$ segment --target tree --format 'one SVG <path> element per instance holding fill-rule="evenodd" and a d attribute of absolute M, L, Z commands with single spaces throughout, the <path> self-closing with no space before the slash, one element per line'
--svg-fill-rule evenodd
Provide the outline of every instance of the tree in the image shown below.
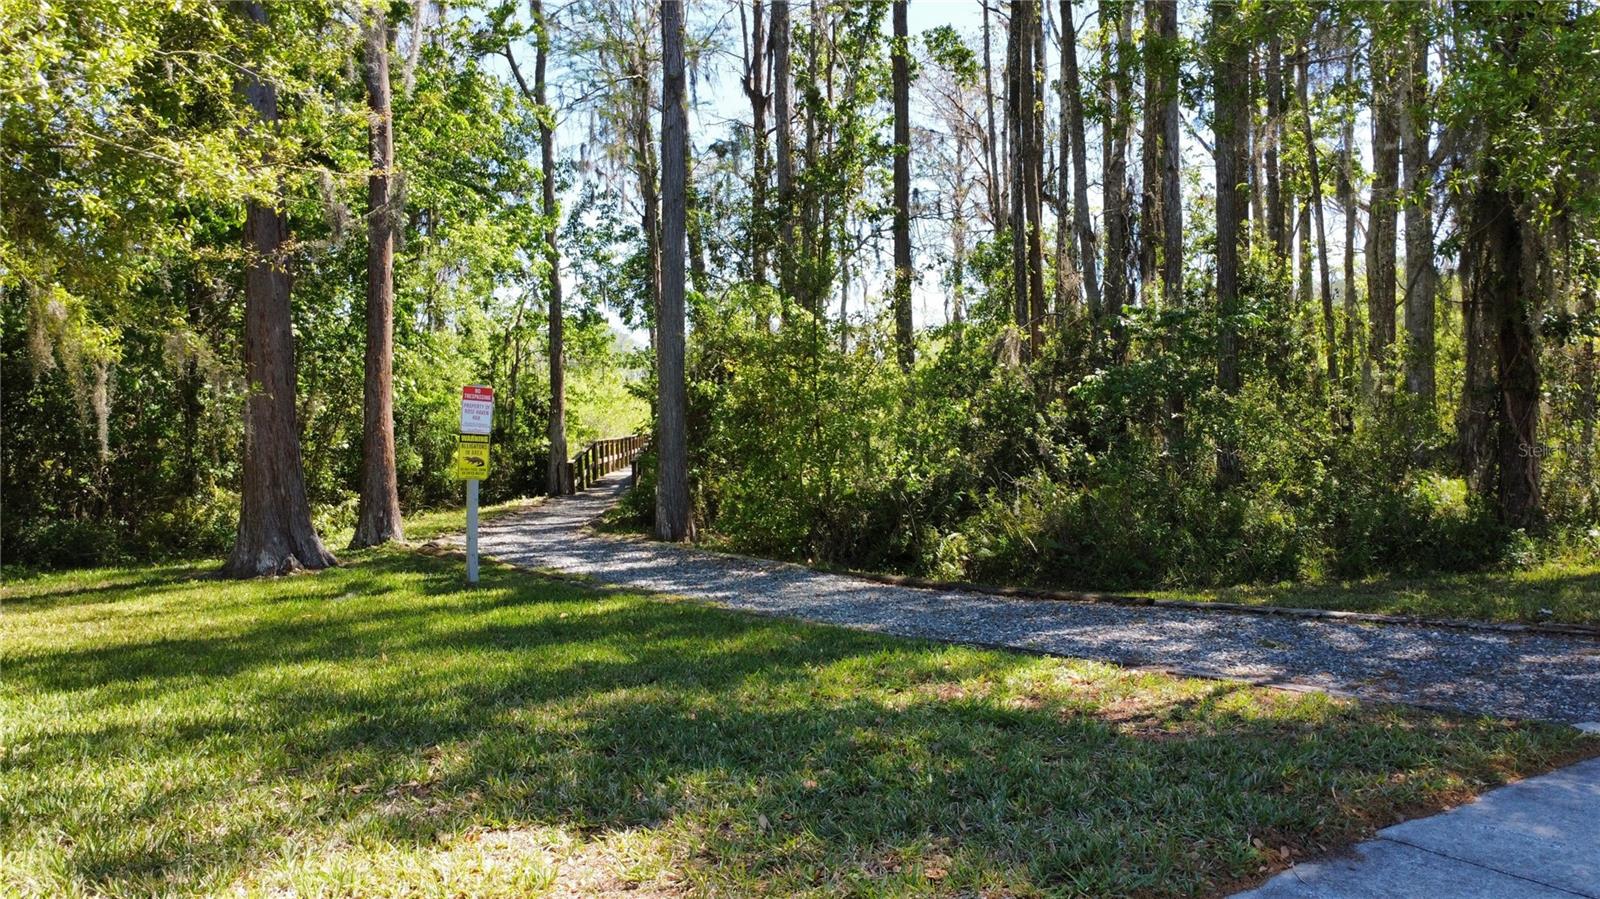
<path fill-rule="evenodd" d="M 1237 326 L 1234 319 L 1239 311 L 1239 250 L 1246 228 L 1249 205 L 1245 181 L 1249 124 L 1248 91 L 1248 57 L 1239 38 L 1241 19 L 1237 4 L 1230 2 L 1212 3 L 1212 33 L 1214 117 L 1213 125 L 1216 167 L 1216 262 L 1215 291 L 1219 319 L 1217 385 L 1227 395 L 1237 394 L 1241 387 Z M 1239 481 L 1243 470 L 1230 440 L 1219 441 L 1217 459 L 1219 482 L 1225 485 Z"/>
<path fill-rule="evenodd" d="M 1279 149 L 1282 143 L 1284 92 L 1282 77 L 1282 44 L 1275 20 L 1268 25 L 1272 30 L 1266 49 L 1264 88 L 1266 93 L 1267 120 L 1265 127 L 1266 146 L 1263 153 L 1265 174 L 1265 200 L 1268 232 L 1274 251 L 1280 260 L 1289 257 L 1289 241 L 1286 206 L 1281 186 L 1279 159 Z"/>
<path fill-rule="evenodd" d="M 1129 285 L 1129 246 L 1131 234 L 1127 171 L 1127 153 L 1132 119 L 1131 74 L 1127 59 L 1130 55 L 1132 0 L 1101 0 L 1100 11 L 1105 36 L 1102 91 L 1105 113 L 1103 118 L 1104 228 L 1106 243 L 1103 314 L 1113 337 L 1113 358 L 1120 361 L 1125 351 L 1122 318 L 1124 307 L 1130 304 Z"/>
<path fill-rule="evenodd" d="M 998 223 L 1007 207 L 1002 176 L 997 162 L 996 145 L 999 138 L 995 117 L 991 43 L 991 10 L 989 0 L 980 0 L 982 7 L 983 74 L 987 125 L 985 144 L 989 175 L 988 192 L 991 222 Z"/>
<path fill-rule="evenodd" d="M 274 205 L 278 198 L 250 198 L 246 206 L 245 237 L 248 259 L 245 283 L 245 370 L 248 387 L 244 410 L 245 418 L 241 507 L 236 543 L 222 571 L 226 576 L 242 578 L 285 573 L 296 568 L 321 569 L 337 563 L 325 548 L 313 527 L 305 488 L 296 415 L 296 379 L 293 331 L 289 303 L 290 286 L 285 257 L 286 227 L 283 214 Z M 255 113 L 262 128 L 271 129 L 279 120 L 277 93 L 272 82 L 247 74 L 240 81 L 245 101 Z M 256 0 L 244 4 L 243 13 L 261 30 L 268 26 L 267 10 Z"/>
<path fill-rule="evenodd" d="M 752 0 L 750 7 L 751 24 L 745 51 L 745 67 L 742 85 L 751 107 L 752 163 L 751 185 L 750 268 L 752 281 L 760 285 L 766 278 L 768 233 L 764 219 L 767 207 L 768 156 L 767 111 L 770 100 L 765 80 L 767 65 L 766 47 L 767 37 L 765 28 L 763 0 Z M 741 3 L 741 25 L 744 21 L 744 8 Z"/>
<path fill-rule="evenodd" d="M 1335 389 L 1340 382 L 1338 348 L 1336 339 L 1323 202 L 1319 155 L 1308 94 L 1309 68 L 1309 54 L 1303 44 L 1299 51 L 1296 78 L 1298 100 L 1301 107 L 1302 128 L 1310 187 L 1309 201 L 1313 211 L 1317 235 L 1323 329 L 1327 375 L 1330 389 Z"/>
<path fill-rule="evenodd" d="M 894 157 L 893 170 L 894 214 L 893 229 L 895 273 L 892 304 L 894 310 L 897 357 L 902 368 L 910 370 L 915 356 L 911 299 L 912 285 L 912 252 L 910 238 L 910 154 L 909 95 L 909 45 L 906 0 L 895 0 L 893 7 L 892 87 L 894 114 Z"/>
<path fill-rule="evenodd" d="M 394 210 L 389 206 L 394 165 L 393 128 L 388 59 L 388 30 L 381 7 L 374 7 L 365 26 L 364 73 L 369 106 L 369 144 L 371 167 L 368 179 L 368 245 L 362 477 L 353 549 L 404 539 L 398 497 L 393 412 Z"/>
<path fill-rule="evenodd" d="M 1353 378 L 1358 359 L 1356 347 L 1356 324 L 1358 320 L 1357 285 L 1355 265 L 1356 232 L 1358 220 L 1358 211 L 1355 184 L 1354 140 L 1354 109 L 1348 105 L 1342 112 L 1343 126 L 1340 150 L 1340 165 L 1336 185 L 1336 194 L 1341 207 L 1344 226 L 1342 306 L 1344 314 L 1343 345 L 1344 373 L 1347 378 Z M 1346 54 L 1346 81 L 1352 76 L 1354 51 L 1352 47 Z"/>
<path fill-rule="evenodd" d="M 1401 149 L 1404 165 L 1405 280 L 1404 321 L 1407 340 L 1405 355 L 1405 381 L 1407 392 L 1419 399 L 1431 410 L 1435 399 L 1435 290 L 1437 278 L 1433 258 L 1432 173 L 1429 138 L 1431 126 L 1428 66 L 1429 40 L 1424 16 L 1416 15 L 1410 25 L 1406 53 L 1407 66 L 1401 75 L 1403 103 Z"/>
<path fill-rule="evenodd" d="M 1072 139 L 1068 109 L 1067 83 L 1064 76 L 1057 80 L 1059 109 L 1058 166 L 1055 202 L 1056 230 L 1055 260 L 1056 268 L 1055 292 L 1058 315 L 1065 317 L 1070 308 L 1080 302 L 1083 278 L 1078 260 L 1078 252 L 1072 227 L 1072 169 L 1070 162 Z M 1068 52 L 1062 24 L 1063 33 L 1058 34 L 1060 65 L 1064 73 Z"/>
<path fill-rule="evenodd" d="M 1071 158 L 1073 170 L 1073 227 L 1079 243 L 1079 258 L 1091 319 L 1097 319 L 1101 313 L 1101 293 L 1097 270 L 1096 241 L 1089 213 L 1085 131 L 1081 84 L 1077 56 L 1077 38 L 1072 9 L 1073 0 L 1061 0 L 1063 92 L 1066 103 L 1063 113 L 1068 119 L 1071 135 Z"/>
<path fill-rule="evenodd" d="M 685 256 L 687 237 L 687 190 L 686 183 L 688 149 L 687 116 L 684 63 L 683 2 L 665 2 L 661 8 L 662 48 L 662 245 L 661 296 L 658 309 L 657 370 L 658 384 L 656 445 L 658 456 L 658 477 L 656 503 L 656 534 L 662 540 L 681 541 L 690 538 L 692 529 L 687 477 L 685 355 Z"/>
<path fill-rule="evenodd" d="M 536 31 L 537 51 L 535 69 L 534 102 L 538 105 L 541 161 L 542 211 L 546 219 L 544 241 L 546 270 L 545 291 L 548 305 L 550 410 L 548 426 L 547 490 L 550 495 L 569 495 L 574 489 L 567 456 L 566 423 L 564 315 L 559 249 L 556 229 L 559 216 L 556 188 L 553 111 L 549 108 L 547 94 L 547 68 L 551 45 L 549 21 L 543 9 L 543 0 L 529 0 Z"/>
<path fill-rule="evenodd" d="M 1026 256 L 1028 275 L 1026 283 L 1026 316 L 1029 352 L 1035 356 L 1043 346 L 1042 327 L 1047 311 L 1043 274 L 1043 192 L 1044 124 L 1042 112 L 1043 98 L 1039 74 L 1043 61 L 1040 57 L 1043 46 L 1042 21 L 1037 3 L 1028 1 L 1012 14 L 1019 16 L 1019 50 L 1023 63 L 1019 69 L 1020 111 L 1024 139 L 1020 159 L 1023 174 L 1024 214 L 1027 232 Z"/>
<path fill-rule="evenodd" d="M 1365 381 L 1382 389 L 1386 384 L 1386 372 L 1395 335 L 1396 289 L 1396 219 L 1398 192 L 1400 107 L 1396 95 L 1395 52 L 1381 40 L 1375 42 L 1371 53 L 1374 177 L 1371 193 L 1367 248 L 1369 316 L 1371 331 Z M 1378 368 L 1377 380 L 1370 374 L 1374 365 Z"/>
<path fill-rule="evenodd" d="M 795 246 L 796 238 L 794 219 L 794 167 L 791 131 L 793 112 L 791 101 L 791 33 L 789 0 L 772 0 L 771 10 L 773 83 L 775 118 L 776 185 L 778 194 L 779 242 L 779 279 L 786 309 L 794 293 Z"/>

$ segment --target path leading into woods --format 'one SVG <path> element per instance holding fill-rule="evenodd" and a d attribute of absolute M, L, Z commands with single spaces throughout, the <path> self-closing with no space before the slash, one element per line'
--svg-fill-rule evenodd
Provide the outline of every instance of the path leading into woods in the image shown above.
<path fill-rule="evenodd" d="M 627 472 L 607 476 L 593 489 L 484 524 L 479 536 L 482 553 L 509 563 L 587 576 L 603 583 L 695 598 L 730 608 L 910 637 L 1023 650 L 1293 688 L 1322 690 L 1366 700 L 1388 701 L 1515 718 L 1536 718 L 1573 723 L 1600 722 L 1600 640 L 1550 635 L 1312 619 L 1245 613 L 1067 602 L 893 586 L 777 562 L 705 552 L 640 539 L 594 534 L 584 526 L 604 511 L 627 486 Z"/>

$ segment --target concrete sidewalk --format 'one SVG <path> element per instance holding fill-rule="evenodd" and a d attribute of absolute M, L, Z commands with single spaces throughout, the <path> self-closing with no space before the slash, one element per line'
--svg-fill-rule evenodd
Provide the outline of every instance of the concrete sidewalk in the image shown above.
<path fill-rule="evenodd" d="M 1572 899 L 1600 899 L 1600 762 L 1600 757 L 1486 793 L 1474 802 L 1443 813 L 1389 827 L 1344 855 L 1294 866 L 1255 890 L 1239 894 L 1234 899 L 1376 899 L 1380 897 L 1453 897 L 1493 899 Z"/>

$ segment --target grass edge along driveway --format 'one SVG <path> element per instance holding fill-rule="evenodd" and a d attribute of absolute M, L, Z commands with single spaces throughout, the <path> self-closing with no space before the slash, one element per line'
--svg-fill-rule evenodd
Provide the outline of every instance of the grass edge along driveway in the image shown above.
<path fill-rule="evenodd" d="M 210 893 L 337 895 L 722 894 L 1213 895 L 1256 880 L 1296 859 L 1342 847 L 1395 820 L 1458 803 L 1487 788 L 1600 750 L 1568 727 L 1458 717 L 1072 661 L 927 643 L 745 615 L 628 592 L 602 591 L 486 564 L 480 589 L 463 590 L 457 563 L 396 550 L 349 553 L 342 569 L 243 584 L 194 578 L 207 568 L 176 566 L 53 574 L 7 584 L 0 624 L 0 892 L 28 895 Z"/>

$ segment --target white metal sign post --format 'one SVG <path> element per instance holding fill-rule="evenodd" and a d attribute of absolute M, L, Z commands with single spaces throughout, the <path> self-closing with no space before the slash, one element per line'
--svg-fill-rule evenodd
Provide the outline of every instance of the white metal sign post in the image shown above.
<path fill-rule="evenodd" d="M 487 387 L 469 385 L 462 388 L 460 427 L 455 464 L 455 477 L 466 480 L 467 568 L 467 582 L 472 585 L 478 584 L 478 528 L 479 482 L 488 470 L 489 446 L 493 409 L 493 390 Z"/>

